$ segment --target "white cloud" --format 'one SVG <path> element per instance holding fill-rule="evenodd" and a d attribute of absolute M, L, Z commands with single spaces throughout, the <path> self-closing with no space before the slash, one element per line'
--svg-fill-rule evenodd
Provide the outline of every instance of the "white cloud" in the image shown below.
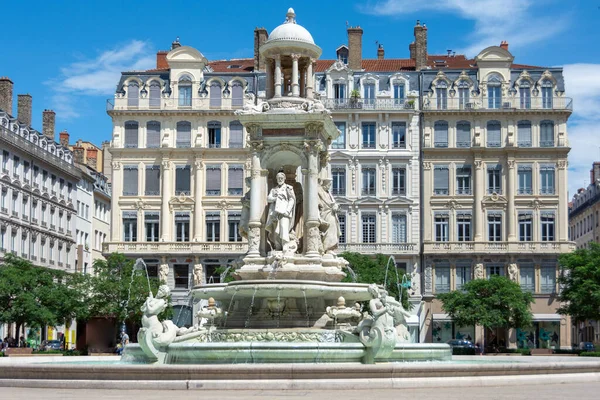
<path fill-rule="evenodd" d="M 133 40 L 112 49 L 103 51 L 95 58 L 74 62 L 61 68 L 61 75 L 47 82 L 55 93 L 52 97 L 53 105 L 59 119 L 72 119 L 80 116 L 77 105 L 79 96 L 109 96 L 114 94 L 116 86 L 123 71 L 152 69 L 155 65 L 155 55 L 148 42 Z"/>

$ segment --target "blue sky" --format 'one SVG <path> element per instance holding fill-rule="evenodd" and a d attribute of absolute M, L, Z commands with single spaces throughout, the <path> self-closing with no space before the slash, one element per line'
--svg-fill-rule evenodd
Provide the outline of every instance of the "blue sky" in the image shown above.
<path fill-rule="evenodd" d="M 3 3 L 2 33 L 0 43 L 4 51 L 0 60 L 0 76 L 9 76 L 15 84 L 15 93 L 30 93 L 33 97 L 33 126 L 40 130 L 42 109 L 51 108 L 57 112 L 57 132 L 67 128 L 73 140 L 79 138 L 97 143 L 110 139 L 112 124 L 105 112 L 105 100 L 112 96 L 121 70 L 153 68 L 156 50 L 168 49 L 177 35 L 183 44 L 197 48 L 210 60 L 253 56 L 253 29 L 263 25 L 269 32 L 283 21 L 288 7 L 295 8 L 298 22 L 307 28 L 323 51 L 323 58 L 335 58 L 335 48 L 346 41 L 346 23 L 363 27 L 363 58 L 376 57 L 376 41 L 384 45 L 387 58 L 407 58 L 415 20 L 419 19 L 428 25 L 429 54 L 445 54 L 447 49 L 473 56 L 487 46 L 507 40 L 517 63 L 550 66 L 565 66 L 567 96 L 574 97 L 575 109 L 569 123 L 569 136 L 572 149 L 569 159 L 569 193 L 588 183 L 591 161 L 600 160 L 600 64 L 599 38 L 600 2 L 587 0 L 477 0 L 291 1 L 232 1 L 228 2 L 131 0 L 77 1 L 12 1 Z"/>

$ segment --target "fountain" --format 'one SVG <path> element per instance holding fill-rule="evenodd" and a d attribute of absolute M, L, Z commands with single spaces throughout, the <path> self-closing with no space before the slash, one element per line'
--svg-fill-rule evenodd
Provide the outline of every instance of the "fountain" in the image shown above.
<path fill-rule="evenodd" d="M 328 147 L 339 134 L 329 113 L 313 94 L 313 63 L 322 53 L 306 30 L 296 23 L 294 11 L 289 9 L 285 23 L 275 29 L 259 50 L 267 65 L 267 99 L 249 102 L 236 114 L 248 133 L 247 143 L 251 158 L 250 191 L 244 196 L 240 234 L 248 240 L 248 252 L 233 266 L 235 281 L 227 283 L 199 283 L 191 290 L 191 297 L 209 304 L 198 312 L 198 320 L 208 322 L 188 328 L 177 328 L 168 321 L 159 322 L 157 316 L 164 307 L 168 288 L 162 287 L 155 299 L 151 293 L 143 308 L 144 317 L 140 343 L 127 346 L 125 352 L 129 358 L 142 362 L 184 364 L 239 363 L 302 363 L 357 362 L 367 363 L 414 360 L 449 360 L 452 353 L 447 345 L 410 343 L 406 321 L 410 314 L 381 287 L 372 284 L 342 283 L 346 269 L 352 274 L 347 262 L 336 254 L 339 236 L 338 205 L 330 192 L 331 183 Z M 399 275 L 396 271 L 396 283 L 401 290 Z"/>

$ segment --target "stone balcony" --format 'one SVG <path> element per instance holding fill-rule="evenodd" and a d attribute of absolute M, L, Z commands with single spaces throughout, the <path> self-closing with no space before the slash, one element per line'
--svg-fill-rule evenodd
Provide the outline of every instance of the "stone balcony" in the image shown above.
<path fill-rule="evenodd" d="M 353 252 L 365 254 L 374 254 L 397 255 L 418 255 L 419 247 L 417 243 L 345 243 L 343 244 L 339 244 L 338 253 L 345 252 Z"/>
<path fill-rule="evenodd" d="M 222 98 L 217 100 L 206 97 L 189 98 L 180 100 L 177 98 L 165 98 L 157 99 L 141 98 L 132 100 L 125 97 L 119 97 L 112 99 L 108 99 L 106 105 L 108 111 L 147 110 L 235 110 L 242 109 L 244 104 L 243 99 Z"/>
<path fill-rule="evenodd" d="M 573 107 L 573 103 L 572 98 L 559 96 L 555 96 L 551 99 L 533 98 L 526 100 L 522 100 L 518 97 L 511 97 L 499 99 L 496 101 L 489 101 L 489 99 L 473 98 L 466 102 L 458 98 L 454 98 L 438 99 L 434 96 L 424 100 L 423 110 L 428 111 L 492 111 L 512 111 L 516 110 L 529 111 L 533 110 L 554 111 L 572 111 Z"/>
<path fill-rule="evenodd" d="M 132 254 L 149 255 L 182 255 L 209 254 L 215 255 L 230 254 L 236 254 L 241 255 L 247 253 L 247 243 L 243 242 L 109 242 L 103 244 L 103 253 L 119 252 L 128 255 Z"/>
<path fill-rule="evenodd" d="M 519 255 L 530 254 L 551 254 L 566 253 L 575 250 L 575 244 L 571 242 L 471 242 L 425 242 L 423 250 L 425 254 L 438 254 L 442 255 L 451 253 L 456 254 L 474 254 L 478 253 L 491 254 L 497 254 L 518 253 Z"/>

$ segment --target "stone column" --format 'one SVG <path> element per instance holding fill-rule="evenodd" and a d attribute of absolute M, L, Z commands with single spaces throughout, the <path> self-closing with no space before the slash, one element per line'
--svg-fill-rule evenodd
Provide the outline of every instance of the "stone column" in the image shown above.
<path fill-rule="evenodd" d="M 474 216 L 473 214 L 475 228 L 474 231 L 474 241 L 481 241 L 483 236 L 483 222 L 484 218 L 483 214 L 482 205 L 483 196 L 485 189 L 483 173 L 483 163 L 481 160 L 477 160 L 474 162 L 475 166 L 474 199 Z"/>
<path fill-rule="evenodd" d="M 317 205 L 319 200 L 318 197 L 318 184 L 319 162 L 319 152 L 322 148 L 322 144 L 317 140 L 305 142 L 305 148 L 308 153 L 308 167 L 305 176 L 305 181 L 306 200 L 305 205 L 310 205 L 304 209 L 306 232 L 305 236 L 307 239 L 305 242 L 306 256 L 318 257 L 320 254 L 319 250 L 321 241 L 319 229 L 319 213 Z"/>
<path fill-rule="evenodd" d="M 272 98 L 274 95 L 274 69 L 272 60 L 268 59 L 267 58 L 266 65 L 266 75 L 267 79 L 266 84 L 266 98 Z"/>
<path fill-rule="evenodd" d="M 507 215 L 506 219 L 507 225 L 508 241 L 516 241 L 516 222 L 515 209 L 515 187 L 514 183 L 515 167 L 515 159 L 508 159 L 507 164 L 508 165 L 507 174 L 506 195 L 508 204 L 507 205 Z"/>
<path fill-rule="evenodd" d="M 306 77 L 306 97 L 309 99 L 313 99 L 314 95 L 313 93 L 314 87 L 313 67 L 314 59 L 310 58 L 309 61 L 307 68 Z"/>
<path fill-rule="evenodd" d="M 196 159 L 194 163 L 194 228 L 194 238 L 193 240 L 197 242 L 201 240 L 202 232 L 202 226 L 201 222 L 202 214 L 202 176 L 203 164 L 200 159 Z"/>
<path fill-rule="evenodd" d="M 262 143 L 256 142 L 253 144 L 254 150 L 252 154 L 251 177 L 250 215 L 249 220 L 248 245 L 249 247 L 248 256 L 253 257 L 260 257 L 260 252 L 261 217 L 264 206 L 262 197 L 263 187 L 263 176 L 260 161 L 260 151 L 262 148 Z"/>
<path fill-rule="evenodd" d="M 292 96 L 295 97 L 299 97 L 299 75 L 298 62 L 300 55 L 296 54 L 291 54 L 292 60 Z"/>
<path fill-rule="evenodd" d="M 557 178 L 555 184 L 555 191 L 558 191 L 559 206 L 557 218 L 559 222 L 555 225 L 558 227 L 558 232 L 557 237 L 560 242 L 564 242 L 568 241 L 568 214 L 567 183 L 567 174 L 568 160 L 560 160 L 557 164 L 558 169 Z"/>
<path fill-rule="evenodd" d="M 170 226 L 172 222 L 170 215 L 169 201 L 171 197 L 171 187 L 170 183 L 171 179 L 171 163 L 167 159 L 163 159 L 162 164 L 162 175 L 161 198 L 161 211 L 160 218 L 161 242 L 170 241 Z"/>
<path fill-rule="evenodd" d="M 274 86 L 275 92 L 273 97 L 278 98 L 282 96 L 282 76 L 281 63 L 281 59 L 279 55 L 275 55 L 275 67 L 274 82 Z"/>
<path fill-rule="evenodd" d="M 300 74 L 300 97 L 306 98 L 306 67 L 305 67 L 301 69 Z"/>

